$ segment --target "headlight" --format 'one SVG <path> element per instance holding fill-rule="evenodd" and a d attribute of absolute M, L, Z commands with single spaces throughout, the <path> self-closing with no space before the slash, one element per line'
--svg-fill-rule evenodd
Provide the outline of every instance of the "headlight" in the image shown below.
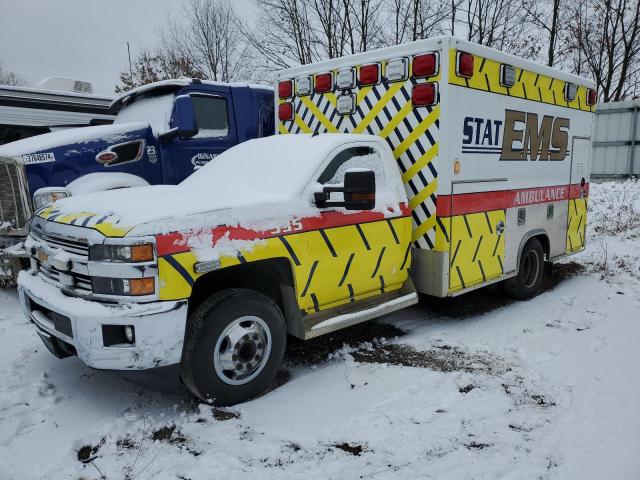
<path fill-rule="evenodd" d="M 41 188 L 36 191 L 33 197 L 33 201 L 34 211 L 42 207 L 49 205 L 58 200 L 69 197 L 72 195 L 70 190 L 64 188 L 58 187 L 44 187 L 46 188 Z"/>
<path fill-rule="evenodd" d="M 134 296 L 151 295 L 155 293 L 155 282 L 154 277 L 129 279 L 121 279 L 102 277 L 92 277 L 92 285 L 93 293 L 111 295 L 123 295 Z"/>
<path fill-rule="evenodd" d="M 125 262 L 146 262 L 154 260 L 154 249 L 152 244 L 126 245 L 101 244 L 90 246 L 89 259 L 92 261 Z"/>

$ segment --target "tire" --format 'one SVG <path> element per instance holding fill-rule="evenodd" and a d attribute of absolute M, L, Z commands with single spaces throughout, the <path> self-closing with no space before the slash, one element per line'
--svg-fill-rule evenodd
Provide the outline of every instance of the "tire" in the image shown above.
<path fill-rule="evenodd" d="M 527 242 L 522 250 L 519 262 L 518 275 L 505 281 L 504 288 L 507 294 L 516 299 L 523 300 L 531 298 L 539 293 L 544 279 L 544 252 L 540 241 L 536 238 L 532 238 Z"/>
<path fill-rule="evenodd" d="M 184 383 L 195 396 L 219 406 L 227 406 L 246 401 L 264 392 L 272 383 L 283 360 L 286 343 L 286 325 L 280 309 L 270 298 L 256 291 L 245 289 L 227 289 L 214 294 L 197 307 L 188 320 L 188 325 L 181 363 L 181 376 Z"/>

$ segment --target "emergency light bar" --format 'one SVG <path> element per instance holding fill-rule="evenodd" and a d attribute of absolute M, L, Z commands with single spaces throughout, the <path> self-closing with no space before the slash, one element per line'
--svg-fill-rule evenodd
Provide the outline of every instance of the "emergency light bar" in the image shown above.
<path fill-rule="evenodd" d="M 564 92 L 565 100 L 569 101 L 573 101 L 575 99 L 577 92 L 577 85 L 567 82 L 565 85 Z"/>
<path fill-rule="evenodd" d="M 278 117 L 281 122 L 289 121 L 293 120 L 294 116 L 293 102 L 284 102 L 279 105 L 278 110 Z"/>
<path fill-rule="evenodd" d="M 380 83 L 381 75 L 379 62 L 374 64 L 364 65 L 360 67 L 359 76 L 359 83 L 361 86 L 374 85 Z"/>
<path fill-rule="evenodd" d="M 467 78 L 472 78 L 474 71 L 474 59 L 473 55 L 459 50 L 456 54 L 456 75 Z"/>
<path fill-rule="evenodd" d="M 288 98 L 292 97 L 293 93 L 293 82 L 290 80 L 283 80 L 285 81 L 280 81 L 278 85 L 278 95 L 280 99 Z"/>
<path fill-rule="evenodd" d="M 438 84 L 434 82 L 432 83 L 423 83 L 414 85 L 412 91 L 412 103 L 414 107 L 420 107 L 431 106 L 437 103 L 438 99 Z"/>
<path fill-rule="evenodd" d="M 386 71 L 385 73 L 387 81 L 391 82 L 402 81 L 406 80 L 408 77 L 408 58 L 398 58 L 387 61 L 386 66 Z"/>
<path fill-rule="evenodd" d="M 432 53 L 417 55 L 413 57 L 412 68 L 412 76 L 415 78 L 422 78 L 431 77 L 437 75 L 439 70 L 438 53 Z"/>
<path fill-rule="evenodd" d="M 337 74 L 336 85 L 338 90 L 346 90 L 355 88 L 356 84 L 356 77 L 354 68 L 347 68 L 339 70 Z"/>
<path fill-rule="evenodd" d="M 503 63 L 500 67 L 500 85 L 509 88 L 514 86 L 516 81 L 516 71 L 514 67 Z"/>
<path fill-rule="evenodd" d="M 355 113 L 356 98 L 356 94 L 346 94 L 338 95 L 336 105 L 337 110 L 340 115 L 349 115 Z"/>
<path fill-rule="evenodd" d="M 319 74 L 315 76 L 315 93 L 324 93 L 329 92 L 333 90 L 333 75 L 330 71 L 329 73 Z"/>
<path fill-rule="evenodd" d="M 310 76 L 305 76 L 296 78 L 296 94 L 299 96 L 306 96 L 311 94 L 312 88 L 312 80 Z"/>

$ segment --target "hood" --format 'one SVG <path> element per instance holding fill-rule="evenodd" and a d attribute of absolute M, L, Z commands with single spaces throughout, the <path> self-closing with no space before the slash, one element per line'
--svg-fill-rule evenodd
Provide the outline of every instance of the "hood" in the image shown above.
<path fill-rule="evenodd" d="M 127 168 L 120 169 L 117 165 L 107 167 L 97 162 L 94 156 L 111 146 L 139 139 L 144 141 L 146 145 L 155 145 L 156 141 L 149 124 L 140 122 L 118 124 L 77 128 L 58 131 L 32 137 L 0 146 L 0 157 L 13 157 L 25 165 L 31 193 L 39 188 L 47 186 L 64 186 L 81 175 L 103 171 L 107 168 L 113 172 L 128 171 Z"/>
<path fill-rule="evenodd" d="M 35 214 L 50 221 L 93 228 L 108 236 L 149 235 L 225 225 L 264 230 L 280 226 L 294 215 L 312 216 L 319 214 L 310 202 L 296 201 L 273 194 L 259 198 L 243 194 L 238 188 L 218 190 L 213 187 L 187 187 L 183 185 L 155 185 L 92 193 L 60 200 Z"/>

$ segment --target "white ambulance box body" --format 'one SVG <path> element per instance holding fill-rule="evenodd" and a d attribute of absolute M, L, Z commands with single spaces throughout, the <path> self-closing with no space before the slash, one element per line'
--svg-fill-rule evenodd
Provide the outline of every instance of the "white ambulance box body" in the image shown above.
<path fill-rule="evenodd" d="M 521 249 L 530 238 L 538 237 L 545 251 L 546 260 L 553 261 L 584 249 L 593 111 L 594 82 L 492 49 L 452 37 L 439 37 L 289 69 L 277 73 L 276 82 L 289 82 L 305 76 L 312 78 L 311 94 L 286 98 L 276 98 L 276 113 L 281 102 L 293 103 L 294 120 L 275 120 L 278 134 L 339 132 L 344 133 L 367 133 L 385 138 L 393 151 L 410 201 L 413 219 L 412 277 L 417 291 L 438 296 L 455 295 L 517 275 Z"/>

